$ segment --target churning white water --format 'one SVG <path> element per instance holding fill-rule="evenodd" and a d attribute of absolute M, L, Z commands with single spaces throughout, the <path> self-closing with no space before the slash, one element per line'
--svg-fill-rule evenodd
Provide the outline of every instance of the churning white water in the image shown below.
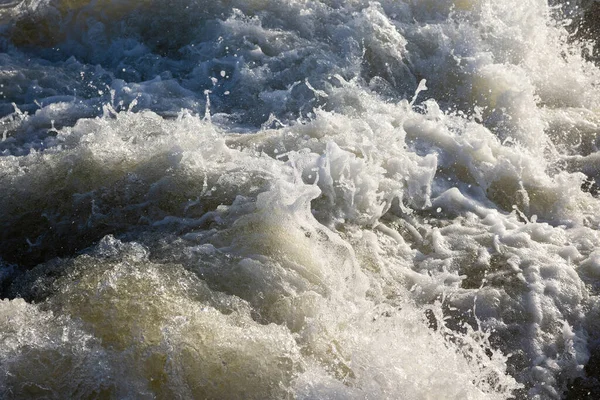
<path fill-rule="evenodd" d="M 0 399 L 521 399 L 598 398 L 600 391 L 600 200 L 596 196 L 600 179 L 600 69 L 595 63 L 594 36 L 600 29 L 598 2 L 529 0 L 180 0 L 0 0 L 0 295 Z"/>

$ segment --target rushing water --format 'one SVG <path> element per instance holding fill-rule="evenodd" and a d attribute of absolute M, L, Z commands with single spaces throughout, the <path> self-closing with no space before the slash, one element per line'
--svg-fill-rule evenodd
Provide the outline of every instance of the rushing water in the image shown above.
<path fill-rule="evenodd" d="M 600 180 L 600 72 L 593 40 L 600 28 L 598 2 L 549 3 L 544 0 L 195 0 L 1 0 L 0 11 L 0 295 L 0 398 L 5 399 L 284 399 L 410 399 L 599 398 L 600 389 L 600 200 L 596 197 Z"/>

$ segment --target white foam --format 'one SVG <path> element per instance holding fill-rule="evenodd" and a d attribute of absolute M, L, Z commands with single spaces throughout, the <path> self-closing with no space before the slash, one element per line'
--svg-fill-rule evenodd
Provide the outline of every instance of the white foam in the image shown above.
<path fill-rule="evenodd" d="M 600 71 L 586 60 L 545 1 L 320 1 L 136 2 L 64 2 L 51 0 L 3 7 L 0 78 L 7 105 L 1 111 L 0 174 L 0 228 L 1 282 L 11 299 L 0 302 L 1 395 L 29 396 L 41 388 L 49 396 L 276 398 L 507 398 L 511 395 L 559 399 L 584 372 L 597 340 L 600 201 L 581 186 L 588 179 L 599 179 L 597 141 L 599 96 L 594 87 Z M 59 367 L 41 372 L 32 366 L 45 362 Z"/>

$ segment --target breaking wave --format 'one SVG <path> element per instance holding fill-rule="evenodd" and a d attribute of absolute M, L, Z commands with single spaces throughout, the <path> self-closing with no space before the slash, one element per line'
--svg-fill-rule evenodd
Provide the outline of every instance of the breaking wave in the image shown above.
<path fill-rule="evenodd" d="M 539 0 L 393 0 L 373 1 L 259 0 L 183 1 L 149 0 L 0 0 L 0 362 L 0 397 L 7 398 L 419 399 L 594 398 L 600 396 L 600 200 L 596 197 L 600 180 L 600 72 L 595 49 L 597 2 L 556 3 Z"/>

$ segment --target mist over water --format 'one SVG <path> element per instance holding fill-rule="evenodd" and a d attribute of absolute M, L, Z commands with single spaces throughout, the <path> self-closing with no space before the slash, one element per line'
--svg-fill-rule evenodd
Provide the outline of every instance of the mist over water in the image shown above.
<path fill-rule="evenodd" d="M 597 64 L 598 3 L 531 0 L 246 1 L 0 0 L 0 295 L 0 399 L 205 399 L 579 399 L 600 397 L 600 138 L 600 70 Z"/>

